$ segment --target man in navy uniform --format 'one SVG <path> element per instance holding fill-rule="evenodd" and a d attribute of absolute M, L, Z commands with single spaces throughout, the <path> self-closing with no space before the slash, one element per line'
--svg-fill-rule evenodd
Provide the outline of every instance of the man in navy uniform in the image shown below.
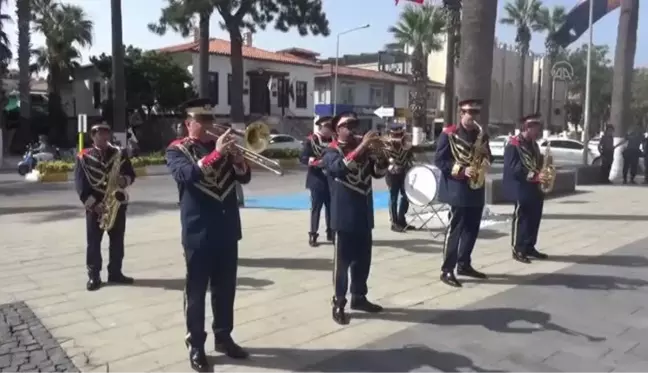
<path fill-rule="evenodd" d="M 366 296 L 368 291 L 367 282 L 370 270 L 372 251 L 372 230 L 374 226 L 374 218 L 372 184 L 372 177 L 379 178 L 384 176 L 388 167 L 387 160 L 380 160 L 372 154 L 369 148 L 378 138 L 375 132 L 369 131 L 360 141 L 354 134 L 358 126 L 358 120 L 352 115 L 344 114 L 333 118 L 333 124 L 338 137 L 324 152 L 322 162 L 329 178 L 331 191 L 331 227 L 336 232 L 334 263 L 334 296 L 332 302 L 332 319 L 339 324 L 348 324 L 349 318 L 345 311 L 347 290 L 349 286 L 349 270 L 351 275 L 351 309 L 373 313 L 382 311 L 382 307 L 369 301 Z"/>
<path fill-rule="evenodd" d="M 476 175 L 477 170 L 470 166 L 475 143 L 480 133 L 476 120 L 481 111 L 482 99 L 467 99 L 459 102 L 460 116 L 460 123 L 456 125 L 450 125 L 444 128 L 438 139 L 435 160 L 435 165 L 441 170 L 442 174 L 439 192 L 439 200 L 450 206 L 449 222 L 446 233 L 443 252 L 444 256 L 440 277 L 441 281 L 450 286 L 461 287 L 461 283 L 456 278 L 454 272 L 456 267 L 458 275 L 482 279 L 488 277 L 472 267 L 471 255 L 479 233 L 482 214 L 485 202 L 484 186 L 478 189 L 472 189 L 469 184 L 469 180 Z M 482 142 L 490 155 L 487 134 L 483 134 Z"/>
<path fill-rule="evenodd" d="M 405 130 L 403 125 L 397 123 L 393 123 L 388 127 L 389 145 L 387 151 L 389 155 L 389 165 L 386 180 L 390 195 L 390 206 L 389 211 L 392 231 L 402 232 L 409 228 L 405 217 L 409 207 L 409 202 L 405 193 L 404 183 L 406 174 L 413 164 L 413 155 L 410 143 L 404 138 L 405 134 Z"/>
<path fill-rule="evenodd" d="M 101 244 L 104 233 L 99 223 L 104 207 L 102 203 L 104 199 L 109 175 L 116 162 L 121 162 L 118 183 L 120 188 L 125 188 L 133 183 L 135 179 L 135 172 L 125 150 L 113 146 L 108 142 L 111 138 L 111 127 L 104 122 L 91 127 L 90 135 L 94 146 L 82 150 L 76 158 L 75 173 L 75 185 L 77 193 L 86 210 L 86 233 L 87 237 L 86 260 L 86 265 L 89 278 L 86 285 L 87 291 L 94 291 L 100 289 L 102 282 L 100 274 L 102 266 Z M 122 271 L 122 265 L 124 254 L 124 239 L 126 223 L 127 200 L 118 209 L 114 225 L 107 233 L 110 239 L 109 248 L 108 283 L 130 284 L 134 282 L 133 278 L 125 276 Z"/>
<path fill-rule="evenodd" d="M 520 134 L 509 139 L 504 152 L 504 161 L 503 182 L 506 193 L 515 203 L 512 225 L 511 238 L 512 255 L 514 260 L 524 263 L 530 263 L 529 257 L 540 259 L 548 259 L 547 255 L 540 252 L 536 249 L 537 238 L 543 210 L 544 194 L 540 188 L 541 182 L 545 180 L 545 176 L 541 171 L 543 163 L 543 156 L 537 143 L 542 134 L 542 124 L 540 115 L 533 114 L 522 118 L 522 130 Z"/>
<path fill-rule="evenodd" d="M 316 122 L 317 131 L 307 139 L 304 143 L 300 158 L 301 163 L 308 166 L 306 181 L 306 188 L 310 190 L 311 194 L 311 209 L 309 239 L 309 244 L 312 248 L 318 246 L 317 240 L 319 236 L 318 231 L 321 212 L 323 205 L 325 209 L 326 231 L 326 238 L 329 242 L 334 240 L 334 235 L 330 223 L 330 192 L 327 177 L 324 172 L 321 160 L 323 150 L 331 143 L 333 135 L 332 122 L 332 118 L 327 116 L 319 118 Z"/>
<path fill-rule="evenodd" d="M 239 208 L 235 190 L 235 183 L 247 184 L 251 178 L 250 169 L 243 156 L 234 146 L 235 142 L 228 131 L 224 133 L 213 126 L 212 108 L 207 99 L 196 99 L 184 104 L 188 117 L 185 123 L 189 136 L 172 142 L 166 152 L 167 164 L 178 187 L 182 230 L 182 242 L 187 269 L 184 306 L 187 330 L 185 342 L 189 350 L 190 365 L 199 372 L 208 369 L 204 346 L 207 334 L 204 330 L 205 300 L 208 285 L 210 286 L 213 321 L 212 327 L 214 334 L 216 351 L 221 352 L 232 358 L 243 359 L 248 357 L 248 353 L 232 340 L 234 302 L 237 276 L 238 242 L 242 237 Z M 216 140 L 204 130 L 220 133 Z"/>

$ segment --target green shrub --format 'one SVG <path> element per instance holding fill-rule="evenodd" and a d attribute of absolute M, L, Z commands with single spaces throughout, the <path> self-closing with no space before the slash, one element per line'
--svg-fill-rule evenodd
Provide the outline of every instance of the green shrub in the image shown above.
<path fill-rule="evenodd" d="M 58 160 L 56 161 L 52 161 L 37 163 L 36 169 L 42 174 L 63 173 L 72 172 L 74 169 L 74 160 Z M 131 162 L 134 168 L 139 168 L 148 166 L 161 165 L 167 164 L 163 153 L 153 153 L 145 156 L 131 158 Z"/>

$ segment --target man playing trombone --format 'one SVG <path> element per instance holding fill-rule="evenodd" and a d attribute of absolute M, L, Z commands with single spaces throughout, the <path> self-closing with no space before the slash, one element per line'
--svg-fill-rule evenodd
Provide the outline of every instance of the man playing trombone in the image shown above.
<path fill-rule="evenodd" d="M 325 207 L 326 239 L 333 242 L 334 238 L 333 232 L 330 228 L 330 192 L 327 177 L 322 167 L 321 157 L 324 150 L 332 141 L 333 134 L 331 117 L 322 117 L 317 120 L 316 125 L 319 129 L 304 142 L 303 148 L 300 157 L 300 162 L 308 167 L 306 179 L 306 188 L 310 189 L 311 197 L 311 209 L 309 239 L 309 244 L 312 248 L 318 246 L 317 240 L 319 236 L 318 232 L 322 207 Z"/>
<path fill-rule="evenodd" d="M 191 367 L 199 372 L 208 369 L 204 345 L 207 335 L 204 330 L 205 310 L 205 300 L 208 283 L 210 287 L 213 316 L 212 328 L 215 340 L 215 350 L 232 358 L 243 359 L 248 357 L 248 353 L 232 340 L 234 302 L 237 276 L 238 242 L 242 237 L 239 208 L 235 190 L 235 183 L 247 184 L 251 178 L 251 172 L 246 160 L 228 131 L 219 130 L 219 136 L 208 131 L 214 129 L 212 109 L 208 99 L 197 99 L 184 104 L 187 115 L 186 125 L 189 137 L 173 141 L 166 150 L 167 165 L 178 186 L 182 229 L 182 242 L 187 270 L 184 307 L 187 331 L 185 342 L 188 348 Z"/>

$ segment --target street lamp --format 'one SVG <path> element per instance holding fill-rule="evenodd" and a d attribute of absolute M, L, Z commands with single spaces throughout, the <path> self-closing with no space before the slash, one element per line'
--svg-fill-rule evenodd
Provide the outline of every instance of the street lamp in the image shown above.
<path fill-rule="evenodd" d="M 583 134 L 582 138 L 584 146 L 583 149 L 582 158 L 583 164 L 588 165 L 589 141 L 589 133 L 591 117 L 590 113 L 591 111 L 591 74 L 593 39 L 593 23 L 594 1 L 590 0 L 589 3 L 589 35 L 587 56 L 586 73 L 585 101 L 584 116 Z"/>
<path fill-rule="evenodd" d="M 346 30 L 341 32 L 337 34 L 336 47 L 336 53 L 335 64 L 334 77 L 333 100 L 333 116 L 337 115 L 337 104 L 338 82 L 339 53 L 340 36 L 359 30 L 369 28 L 371 24 L 366 24 L 361 26 Z"/>

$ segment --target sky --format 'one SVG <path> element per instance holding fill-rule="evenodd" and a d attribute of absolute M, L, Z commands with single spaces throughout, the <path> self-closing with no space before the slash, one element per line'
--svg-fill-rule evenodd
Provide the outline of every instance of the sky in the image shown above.
<path fill-rule="evenodd" d="M 340 55 L 375 52 L 384 48 L 385 44 L 392 40 L 387 28 L 397 21 L 399 12 L 407 1 L 402 0 L 400 6 L 395 6 L 394 0 L 325 0 L 323 5 L 330 23 L 331 33 L 330 37 L 314 36 L 301 37 L 295 30 L 284 34 L 269 27 L 266 31 L 259 31 L 253 37 L 253 46 L 268 50 L 277 50 L 293 47 L 298 47 L 316 51 L 323 57 L 334 57 L 336 50 L 336 33 L 368 23 L 370 28 L 343 35 L 340 39 Z M 145 49 L 151 49 L 178 44 L 187 40 L 172 32 L 164 36 L 155 35 L 147 29 L 147 24 L 156 21 L 167 0 L 122 0 L 123 28 L 123 40 L 126 45 L 130 44 Z M 83 63 L 87 63 L 90 56 L 105 53 L 111 54 L 111 25 L 110 0 L 62 0 L 66 2 L 82 6 L 94 22 L 94 42 L 91 48 L 83 50 Z M 618 9 L 600 20 L 594 27 L 594 44 L 609 44 L 611 48 L 610 58 L 613 59 L 619 13 Z M 635 65 L 648 67 L 648 38 L 639 37 Z M 514 43 L 515 31 L 513 27 L 497 24 L 496 38 L 501 42 Z M 643 5 L 640 9 L 640 24 L 638 35 L 648 35 L 648 7 Z M 215 14 L 212 19 L 211 36 L 229 40 L 227 33 L 221 30 L 218 24 L 220 17 Z M 530 49 L 538 54 L 544 52 L 544 35 L 534 33 Z M 569 11 L 579 0 L 543 0 L 544 5 L 549 6 L 564 5 Z M 17 43 L 16 23 L 6 25 L 14 51 Z M 33 46 L 43 45 L 43 35 L 32 35 Z M 483 0 L 487 1 L 499 1 L 498 19 L 502 17 L 505 0 Z M 9 0 L 8 14 L 15 16 L 15 0 Z M 587 41 L 588 35 L 586 32 L 573 46 L 581 45 Z"/>

